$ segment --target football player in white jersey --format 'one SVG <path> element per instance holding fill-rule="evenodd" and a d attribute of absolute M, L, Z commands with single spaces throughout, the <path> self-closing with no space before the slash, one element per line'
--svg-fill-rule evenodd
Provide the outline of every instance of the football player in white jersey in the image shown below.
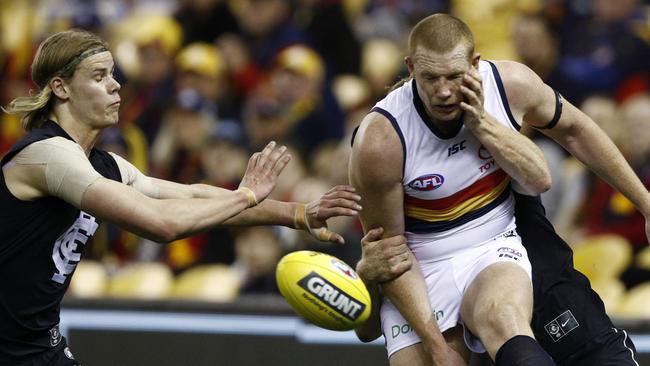
<path fill-rule="evenodd" d="M 491 63 L 492 71 L 486 73 L 478 54 L 474 53 L 472 34 L 462 21 L 445 14 L 435 14 L 415 25 L 409 39 L 409 54 L 405 60 L 413 79 L 412 100 L 404 87 L 395 90 L 363 120 L 354 142 L 350 168 L 350 179 L 362 196 L 365 209 L 362 218 L 365 230 L 380 226 L 385 228 L 384 237 L 405 233 L 418 261 L 412 261 L 413 267 L 397 278 L 381 284 L 381 292 L 389 299 L 382 304 L 382 328 L 389 350 L 391 365 L 458 365 L 468 361 L 457 324 L 461 324 L 479 338 L 497 365 L 548 365 L 555 364 L 534 339 L 530 324 L 532 309 L 532 284 L 523 262 L 527 263 L 526 253 L 509 244 L 498 248 L 499 258 L 517 257 L 513 261 L 489 259 L 486 266 L 483 253 L 461 250 L 426 259 L 426 264 L 417 256 L 425 229 L 431 229 L 429 247 L 461 235 L 458 246 L 467 245 L 465 231 L 472 231 L 471 222 L 489 225 L 481 206 L 469 204 L 484 199 L 492 190 L 476 196 L 471 189 L 452 200 L 410 191 L 412 181 L 405 179 L 425 156 L 419 156 L 409 147 L 418 146 L 418 137 L 408 132 L 418 124 L 426 124 L 431 132 L 430 141 L 435 144 L 450 142 L 448 159 L 441 161 L 439 153 L 433 167 L 446 167 L 463 146 L 462 141 L 452 141 L 455 136 L 468 132 L 480 142 L 478 156 L 484 147 L 496 164 L 512 178 L 513 188 L 520 192 L 533 195 L 543 192 L 550 184 L 548 169 L 539 149 L 529 140 L 507 126 L 526 123 L 543 131 L 592 168 L 628 197 L 646 217 L 650 217 L 650 196 L 609 138 L 586 116 L 566 102 L 527 67 L 518 63 L 504 61 Z M 436 172 L 430 170 L 415 188 L 440 189 L 445 182 L 462 190 L 476 182 L 454 183 L 455 176 L 437 177 Z M 390 321 L 392 314 L 383 315 L 387 305 L 397 308 L 407 323 L 405 327 Z M 439 312 L 438 303 L 452 310 L 452 324 Z M 435 282 L 454 277 L 447 287 L 458 287 L 444 292 Z M 424 107 L 419 119 L 408 110 L 418 109 L 418 102 Z M 468 266 L 465 256 L 476 254 L 478 259 Z M 362 327 L 357 331 L 361 338 L 373 333 Z M 493 82 L 484 85 L 485 75 L 496 81 L 496 90 Z M 466 166 L 456 170 L 461 174 L 474 167 Z M 465 150 L 475 149 L 468 138 Z M 504 111 L 508 121 L 494 115 Z M 441 266 L 441 274 L 427 268 Z M 501 101 L 500 108 L 493 105 L 499 97 Z M 449 305 L 439 298 L 452 298 Z M 401 343 L 389 338 L 407 339 Z M 391 340 L 398 344 L 391 349 Z M 427 276 L 425 285 L 421 272 Z"/>

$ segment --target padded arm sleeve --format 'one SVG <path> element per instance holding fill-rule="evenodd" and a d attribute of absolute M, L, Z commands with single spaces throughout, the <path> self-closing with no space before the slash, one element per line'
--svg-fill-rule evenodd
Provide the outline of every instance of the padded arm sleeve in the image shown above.
<path fill-rule="evenodd" d="M 81 147 L 75 142 L 62 137 L 55 137 L 30 144 L 11 160 L 16 164 L 28 165 L 32 164 L 45 165 L 45 176 L 48 194 L 59 198 L 77 207 L 81 207 L 81 200 L 87 188 L 101 176 L 92 166 Z"/>

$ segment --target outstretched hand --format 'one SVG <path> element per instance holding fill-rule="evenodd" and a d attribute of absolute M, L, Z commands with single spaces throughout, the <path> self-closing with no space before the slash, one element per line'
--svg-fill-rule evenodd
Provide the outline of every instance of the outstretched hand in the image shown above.
<path fill-rule="evenodd" d="M 342 244 L 345 242 L 343 237 L 339 234 L 328 230 L 326 219 L 339 216 L 356 216 L 362 208 L 358 203 L 362 198 L 356 193 L 354 187 L 347 185 L 340 185 L 332 188 L 318 199 L 307 204 L 304 208 L 304 218 L 300 217 L 303 213 L 299 212 L 296 213 L 296 227 L 306 231 L 319 240 Z"/>
<path fill-rule="evenodd" d="M 238 189 L 249 189 L 254 195 L 255 204 L 262 202 L 268 196 L 275 186 L 278 177 L 291 159 L 284 145 L 276 149 L 276 144 L 273 140 L 260 152 L 254 153 L 248 162 L 248 166 L 240 184 Z"/>

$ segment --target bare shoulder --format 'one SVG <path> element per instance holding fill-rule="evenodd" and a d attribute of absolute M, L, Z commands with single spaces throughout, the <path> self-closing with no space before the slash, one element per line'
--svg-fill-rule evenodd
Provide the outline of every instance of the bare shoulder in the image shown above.
<path fill-rule="evenodd" d="M 381 159 L 385 158 L 390 159 L 396 154 L 401 158 L 402 152 L 402 144 L 397 132 L 389 120 L 382 114 L 375 112 L 371 112 L 364 118 L 359 127 L 355 140 L 353 148 L 356 152 L 361 154 L 365 158 L 376 158 Z"/>
<path fill-rule="evenodd" d="M 395 128 L 385 116 L 379 113 L 372 112 L 365 117 L 360 126 L 353 146 L 350 163 L 350 174 L 353 184 L 363 181 L 365 184 L 378 185 L 395 182 L 401 179 L 404 155 L 401 141 Z"/>
<path fill-rule="evenodd" d="M 495 61 L 494 63 L 498 70 L 502 80 L 510 106 L 522 113 L 524 113 L 533 106 L 538 104 L 541 99 L 546 95 L 548 88 L 537 74 L 527 66 L 521 63 L 513 61 Z"/>

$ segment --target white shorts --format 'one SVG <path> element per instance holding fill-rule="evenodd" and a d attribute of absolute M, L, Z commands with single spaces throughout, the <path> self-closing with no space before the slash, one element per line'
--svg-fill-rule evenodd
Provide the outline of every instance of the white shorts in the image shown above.
<path fill-rule="evenodd" d="M 460 316 L 460 309 L 462 298 L 475 277 L 484 269 L 490 265 L 499 262 L 510 262 L 518 264 L 531 278 L 531 266 L 525 249 L 521 243 L 521 239 L 513 229 L 508 231 L 482 243 L 478 246 L 457 251 L 451 258 L 420 264 L 427 285 L 430 304 L 438 322 L 439 327 L 442 332 L 462 323 Z M 420 338 L 388 299 L 384 297 L 380 312 L 382 331 L 386 341 L 386 346 L 389 357 L 398 350 L 420 342 Z M 464 329 L 465 342 L 471 351 L 479 353 L 486 352 L 483 344 L 466 329 Z"/>

